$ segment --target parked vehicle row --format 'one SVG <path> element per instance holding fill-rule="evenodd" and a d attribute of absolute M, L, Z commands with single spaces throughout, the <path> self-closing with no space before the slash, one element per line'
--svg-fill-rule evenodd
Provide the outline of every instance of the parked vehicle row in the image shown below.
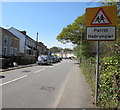
<path fill-rule="evenodd" d="M 53 65 L 53 63 L 56 63 L 61 61 L 62 59 L 63 58 L 52 56 L 42 55 L 38 57 L 38 65 L 46 64 L 49 65 Z"/>

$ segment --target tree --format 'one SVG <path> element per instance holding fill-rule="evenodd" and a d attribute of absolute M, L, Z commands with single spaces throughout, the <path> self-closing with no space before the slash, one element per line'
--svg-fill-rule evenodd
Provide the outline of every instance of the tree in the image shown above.
<path fill-rule="evenodd" d="M 77 17 L 77 19 L 75 19 L 73 23 L 69 25 L 66 26 L 68 27 L 63 28 L 62 32 L 57 36 L 57 40 L 61 42 L 62 43 L 67 43 L 72 42 L 72 43 L 77 45 L 74 49 L 74 50 L 78 57 L 80 57 L 80 55 L 88 58 L 89 57 L 92 55 L 93 57 L 93 53 L 95 52 L 91 51 L 96 49 L 89 49 L 91 48 L 95 48 L 93 45 L 92 47 L 93 43 L 94 42 L 88 42 L 84 39 L 86 39 L 85 32 L 85 14 L 84 14 L 81 16 Z M 82 47 L 81 49 L 79 48 Z"/>
<path fill-rule="evenodd" d="M 103 42 L 102 41 L 101 46 L 103 45 L 103 46 L 102 50 L 106 52 L 105 55 L 107 52 L 108 56 L 114 56 L 118 55 L 118 57 L 120 53 L 119 49 L 120 51 L 120 2 L 117 2 L 117 0 L 116 1 L 114 0 L 115 1 L 111 0 L 105 0 L 105 2 L 102 2 L 102 6 L 115 6 L 113 5 L 117 6 L 117 10 L 118 8 L 117 13 L 117 29 L 116 40 L 112 42 Z M 103 51 L 103 56 L 105 56 L 104 53 Z M 107 48 L 104 48 L 105 47 Z"/>
<path fill-rule="evenodd" d="M 72 52 L 73 50 L 69 48 L 65 48 L 64 50 L 63 48 L 63 51 L 68 52 Z"/>
<path fill-rule="evenodd" d="M 63 50 L 62 48 L 58 47 L 54 47 L 50 48 L 50 51 L 53 53 L 59 52 Z"/>
<path fill-rule="evenodd" d="M 64 28 L 63 29 L 61 33 L 57 36 L 57 40 L 61 42 L 62 43 L 66 43 L 73 42 L 71 43 L 79 45 L 80 43 L 80 37 L 84 35 L 85 31 L 85 15 L 81 15 L 83 16 L 79 16 L 74 22 L 74 23 L 68 25 Z"/>

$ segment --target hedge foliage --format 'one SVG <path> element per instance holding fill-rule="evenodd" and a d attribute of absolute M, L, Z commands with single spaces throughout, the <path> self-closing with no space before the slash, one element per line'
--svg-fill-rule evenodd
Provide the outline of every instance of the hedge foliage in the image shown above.
<path fill-rule="evenodd" d="M 88 58 L 90 59 L 82 58 L 82 62 L 80 66 L 81 66 L 82 72 L 85 76 L 86 80 L 90 85 L 92 90 L 92 94 L 94 97 L 95 92 L 94 94 L 95 90 L 95 77 L 96 71 L 95 73 L 96 69 L 95 71 L 96 65 L 95 61 L 96 63 L 96 59 L 92 57 Z"/>
<path fill-rule="evenodd" d="M 20 59 L 20 64 L 23 65 L 31 64 L 36 63 L 36 61 L 35 57 L 30 57 L 26 56 L 21 58 Z"/>
<path fill-rule="evenodd" d="M 120 100 L 120 56 L 116 56 L 118 57 L 105 57 L 100 59 L 100 63 L 99 82 L 98 97 L 98 101 L 97 103 L 99 107 L 108 108 L 120 108 L 120 102 L 119 104 Z M 86 80 L 90 85 L 92 90 L 92 94 L 94 97 L 95 93 L 95 84 L 96 68 L 96 59 L 92 57 L 91 57 L 88 59 L 82 58 L 82 61 L 81 65 L 82 71 L 86 78 Z"/>
<path fill-rule="evenodd" d="M 120 100 L 120 87 L 119 89 L 120 85 L 120 55 L 119 57 L 115 57 L 111 58 L 112 57 L 106 57 L 102 59 L 101 66 L 100 70 L 101 70 L 99 77 L 99 89 L 98 100 L 99 98 L 98 102 L 99 106 L 109 108 L 119 108 L 120 106 L 119 104 Z"/>

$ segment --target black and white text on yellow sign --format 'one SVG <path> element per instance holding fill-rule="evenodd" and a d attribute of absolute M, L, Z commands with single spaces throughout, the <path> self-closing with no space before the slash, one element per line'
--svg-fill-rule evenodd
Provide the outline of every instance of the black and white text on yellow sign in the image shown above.
<path fill-rule="evenodd" d="M 100 27 L 87 27 L 87 40 L 94 41 L 111 41 L 115 40 L 116 36 L 116 32 L 115 34 L 116 30 L 116 27 L 114 26 L 107 26 L 103 27 L 104 26 Z"/>
<path fill-rule="evenodd" d="M 116 26 L 117 24 L 117 19 L 116 21 L 117 17 L 117 7 L 115 6 L 105 6 L 107 7 L 102 7 L 88 8 L 86 10 L 86 24 L 87 28 L 89 26 Z"/>

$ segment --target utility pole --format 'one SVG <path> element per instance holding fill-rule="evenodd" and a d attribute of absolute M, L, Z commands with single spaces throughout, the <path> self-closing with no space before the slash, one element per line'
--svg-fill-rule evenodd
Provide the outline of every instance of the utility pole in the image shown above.
<path fill-rule="evenodd" d="M 37 31 L 36 42 L 36 60 L 38 57 L 38 33 Z"/>
<path fill-rule="evenodd" d="M 82 62 L 82 52 L 81 54 L 82 47 L 81 49 L 82 45 L 82 31 L 80 37 L 81 37 L 80 40 L 80 65 Z"/>

